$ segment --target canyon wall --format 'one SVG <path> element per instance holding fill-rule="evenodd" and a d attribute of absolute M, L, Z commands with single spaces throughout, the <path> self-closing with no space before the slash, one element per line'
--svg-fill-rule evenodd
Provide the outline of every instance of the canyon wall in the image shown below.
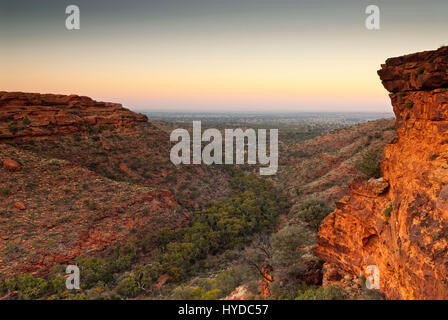
<path fill-rule="evenodd" d="M 101 128 L 126 128 L 134 126 L 137 122 L 147 122 L 147 117 L 141 114 L 137 114 L 127 109 L 123 108 L 121 104 L 101 102 L 95 101 L 88 97 L 75 95 L 62 95 L 0 91 L 0 140 L 35 137 L 45 137 L 63 134 L 67 134 Z"/>
<path fill-rule="evenodd" d="M 377 265 L 380 272 L 380 290 L 390 299 L 448 299 L 448 46 L 434 51 L 429 51 L 388 59 L 378 72 L 384 86 L 389 92 L 396 118 L 397 140 L 385 148 L 382 163 L 383 178 L 375 180 L 357 179 L 350 184 L 350 194 L 339 201 L 336 210 L 325 219 L 319 231 L 316 254 L 326 261 L 326 268 L 337 272 L 327 272 L 323 283 L 329 283 L 347 274 L 355 275 L 366 274 L 366 266 Z"/>
<path fill-rule="evenodd" d="M 152 239 L 157 239 L 160 229 L 172 230 L 183 227 L 189 220 L 189 212 L 180 207 L 173 193 L 155 177 L 169 174 L 169 135 L 148 123 L 146 116 L 132 112 L 115 103 L 98 102 L 84 96 L 24 93 L 16 92 L 0 92 L 0 280 L 26 273 L 46 275 L 54 264 L 73 264 L 78 257 L 111 257 L 118 248 L 130 245 L 133 250 L 144 243 L 146 252 L 152 249 Z M 142 167 L 150 169 L 145 171 L 137 171 Z M 111 131 L 99 132 L 103 129 L 115 129 Z M 133 128 L 141 123 L 137 131 Z"/>

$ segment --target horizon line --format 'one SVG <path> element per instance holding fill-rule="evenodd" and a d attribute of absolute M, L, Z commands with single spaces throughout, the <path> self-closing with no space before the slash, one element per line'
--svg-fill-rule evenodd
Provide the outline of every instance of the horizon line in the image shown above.
<path fill-rule="evenodd" d="M 198 113 L 221 114 L 295 114 L 299 113 L 322 114 L 387 114 L 394 115 L 394 112 L 376 111 L 329 111 L 321 110 L 311 111 L 307 110 L 299 111 L 295 111 L 287 110 L 281 111 L 276 110 L 276 111 L 265 110 L 261 111 L 247 110 L 241 110 L 243 111 L 235 110 L 228 111 L 220 110 L 215 111 L 193 110 L 187 110 L 183 109 L 175 110 L 171 109 L 167 110 L 155 109 L 146 109 L 136 110 L 127 106 L 122 106 L 136 112 L 140 113 L 144 112 L 148 113 L 152 112 L 159 113 Z"/>

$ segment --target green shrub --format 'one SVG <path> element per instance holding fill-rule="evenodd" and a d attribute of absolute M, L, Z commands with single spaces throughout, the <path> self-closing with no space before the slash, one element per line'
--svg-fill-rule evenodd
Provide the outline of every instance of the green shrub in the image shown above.
<path fill-rule="evenodd" d="M 11 132 L 9 133 L 15 134 L 19 131 L 19 127 L 18 127 L 16 122 L 14 122 L 8 125 L 8 130 Z"/>
<path fill-rule="evenodd" d="M 117 292 L 120 296 L 125 297 L 132 297 L 130 298 L 137 296 L 140 292 L 141 291 L 135 278 L 131 276 L 124 279 L 118 284 L 117 288 Z"/>
<path fill-rule="evenodd" d="M 59 276 L 59 275 L 50 281 L 49 285 L 51 289 L 52 292 L 56 294 L 60 294 L 66 290 L 66 280 L 63 276 Z"/>
<path fill-rule="evenodd" d="M 10 243 L 8 244 L 7 244 L 5 248 L 6 248 L 7 253 L 11 255 L 18 254 L 20 254 L 22 251 L 21 247 L 14 243 Z"/>
<path fill-rule="evenodd" d="M 221 291 L 218 289 L 213 289 L 203 294 L 201 297 L 202 300 L 218 300 L 221 295 Z"/>
<path fill-rule="evenodd" d="M 14 278 L 7 278 L 9 279 L 5 279 L 4 283 L 6 290 L 11 291 L 15 291 L 17 288 L 17 280 Z"/>
<path fill-rule="evenodd" d="M 93 211 L 98 209 L 98 207 L 97 203 L 96 203 L 92 201 L 88 203 L 90 204 L 88 205 L 89 209 Z"/>
<path fill-rule="evenodd" d="M 162 262 L 166 270 L 171 270 L 173 277 L 181 279 L 191 273 L 193 265 L 210 255 L 215 255 L 242 245 L 248 242 L 253 234 L 274 229 L 278 215 L 286 210 L 288 204 L 285 198 L 280 196 L 269 182 L 261 179 L 253 174 L 246 174 L 240 171 L 235 172 L 231 183 L 233 190 L 233 197 L 224 198 L 212 204 L 193 217 L 191 227 L 183 229 L 183 238 L 181 242 L 171 242 L 166 245 L 166 253 Z"/>
<path fill-rule="evenodd" d="M 393 206 L 391 205 L 390 205 L 383 210 L 383 215 L 387 217 L 390 217 L 393 210 Z"/>
<path fill-rule="evenodd" d="M 335 286 L 329 286 L 327 287 L 318 287 L 320 288 L 311 287 L 299 292 L 295 300 L 343 300 L 347 299 L 347 295 L 344 292 L 342 288 Z"/>
<path fill-rule="evenodd" d="M 332 210 L 325 201 L 313 198 L 309 198 L 302 201 L 298 207 L 295 216 L 299 219 L 307 223 L 313 230 L 318 231 L 319 228 L 323 220 L 328 214 L 332 212 Z"/>
<path fill-rule="evenodd" d="M 299 250 L 299 248 L 312 244 L 314 238 L 306 227 L 294 225 L 290 225 L 283 228 L 279 231 L 271 236 L 270 241 L 272 248 L 272 265 L 275 269 L 284 268 L 292 278 L 304 271 L 305 267 L 302 260 L 302 257 L 305 252 L 304 250 Z"/>
<path fill-rule="evenodd" d="M 19 298 L 28 300 L 29 299 L 35 299 L 43 296 L 47 291 L 48 287 L 48 283 L 44 280 L 40 278 L 36 278 L 29 274 L 20 274 L 17 280 L 17 287 L 19 291 Z"/>
<path fill-rule="evenodd" d="M 408 109 L 412 109 L 414 105 L 414 103 L 410 101 L 409 101 L 405 103 L 404 106 L 404 107 Z"/>
<path fill-rule="evenodd" d="M 238 273 L 234 270 L 225 270 L 221 272 L 220 272 L 215 279 L 215 285 L 217 289 L 219 289 L 222 294 L 223 295 L 227 295 L 231 293 L 235 288 L 241 284 L 242 279 L 242 275 Z"/>
<path fill-rule="evenodd" d="M 31 122 L 26 116 L 22 121 L 22 122 L 24 126 L 28 126 Z"/>
<path fill-rule="evenodd" d="M 4 280 L 0 280 L 0 295 L 4 295 L 8 290 L 6 284 Z"/>
<path fill-rule="evenodd" d="M 8 116 L 4 116 L 0 117 L 0 121 L 4 122 L 8 122 L 14 120 L 14 117 L 10 115 Z"/>
<path fill-rule="evenodd" d="M 362 154 L 362 159 L 355 167 L 362 173 L 368 177 L 366 178 L 380 178 L 382 174 L 381 175 L 381 171 L 380 162 L 382 157 L 381 153 L 377 150 L 368 150 Z"/>
<path fill-rule="evenodd" d="M 134 276 L 136 280 L 140 283 L 142 287 L 149 291 L 152 289 L 153 284 L 157 281 L 160 274 L 164 271 L 162 265 L 158 262 L 154 262 L 150 264 L 138 265 L 134 270 Z"/>
<path fill-rule="evenodd" d="M 181 285 L 183 286 L 179 286 L 173 290 L 171 297 L 172 299 L 177 300 L 200 300 L 203 294 L 202 288 L 198 287 L 193 287 L 185 285 Z"/>
<path fill-rule="evenodd" d="M 90 209 L 88 210 L 94 211 L 98 209 L 98 206 L 96 202 L 87 200 L 84 200 L 84 205 L 88 207 Z"/>
<path fill-rule="evenodd" d="M 3 187 L 1 190 L 2 195 L 5 196 L 9 196 L 10 194 L 10 189 L 7 187 Z"/>
<path fill-rule="evenodd" d="M 82 277 L 81 286 L 84 289 L 88 289 L 94 286 L 100 281 L 104 283 L 109 283 L 114 280 L 113 275 L 113 270 L 108 262 L 103 259 L 95 258 L 85 258 L 81 257 L 76 259 L 77 264 L 80 269 L 80 273 Z"/>

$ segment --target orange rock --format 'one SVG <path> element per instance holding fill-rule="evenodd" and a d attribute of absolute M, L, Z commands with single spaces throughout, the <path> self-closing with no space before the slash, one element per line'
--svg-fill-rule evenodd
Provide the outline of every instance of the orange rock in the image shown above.
<path fill-rule="evenodd" d="M 263 264 L 261 268 L 261 274 L 262 272 L 263 280 L 259 283 L 260 294 L 262 297 L 266 297 L 270 296 L 270 286 L 274 279 L 272 275 L 273 267 L 268 264 Z"/>
<path fill-rule="evenodd" d="M 3 168 L 11 172 L 16 172 L 21 170 L 21 167 L 19 163 L 15 161 L 10 158 L 6 158 L 3 162 Z"/>
<path fill-rule="evenodd" d="M 448 299 L 448 242 L 448 90 L 443 88 L 448 86 L 448 48 L 444 47 L 439 50 L 414 54 L 387 60 L 378 73 L 385 87 L 391 92 L 390 96 L 396 118 L 397 140 L 385 148 L 382 164 L 383 180 L 353 181 L 350 186 L 350 195 L 337 202 L 336 210 L 324 219 L 319 231 L 316 249 L 316 254 L 325 260 L 328 272 L 324 276 L 324 283 L 330 283 L 335 276 L 349 274 L 353 276 L 365 275 L 367 266 L 376 265 L 379 271 L 380 289 L 389 299 Z"/>
<path fill-rule="evenodd" d="M 26 208 L 25 204 L 22 202 L 16 202 L 14 205 L 15 208 L 21 210 L 25 210 Z"/>
<path fill-rule="evenodd" d="M 140 122 L 147 122 L 148 118 L 144 115 L 135 113 L 125 108 L 120 104 L 114 103 L 99 102 L 87 97 L 72 95 L 68 96 L 64 95 L 29 93 L 17 92 L 8 92 L 0 91 L 0 118 L 6 119 L 6 121 L 0 121 L 0 139 L 6 139 L 31 138 L 39 136 L 45 137 L 57 135 L 70 134 L 77 132 L 86 132 L 93 128 L 101 128 L 105 127 L 114 128 L 129 128 L 133 127 Z M 10 126 L 14 123 L 13 119 L 25 119 L 26 117 L 29 121 L 22 130 L 11 130 Z"/>
<path fill-rule="evenodd" d="M 155 286 L 158 288 L 159 288 L 163 287 L 167 280 L 169 280 L 169 275 L 167 274 L 163 274 L 161 275 L 160 275 L 156 282 Z"/>
<path fill-rule="evenodd" d="M 166 203 L 168 207 L 174 207 L 176 205 L 175 202 L 169 199 L 168 200 L 167 198 Z"/>
<path fill-rule="evenodd" d="M 247 286 L 248 285 L 242 285 L 238 287 L 226 297 L 225 296 L 224 300 L 247 300 L 251 298 L 253 299 L 255 295 L 251 292 Z"/>
<path fill-rule="evenodd" d="M 124 163 L 120 163 L 119 165 L 119 169 L 124 172 L 127 173 L 130 171 L 130 170 L 126 164 Z"/>

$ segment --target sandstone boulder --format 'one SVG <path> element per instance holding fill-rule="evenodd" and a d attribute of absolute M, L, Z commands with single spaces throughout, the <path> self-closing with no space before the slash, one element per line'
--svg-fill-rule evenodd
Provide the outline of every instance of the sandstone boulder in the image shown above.
<path fill-rule="evenodd" d="M 14 205 L 15 208 L 21 210 L 26 210 L 26 207 L 24 203 L 22 202 L 16 202 Z"/>
<path fill-rule="evenodd" d="M 10 158 L 6 158 L 3 162 L 3 168 L 11 172 L 17 172 L 21 170 L 21 167 L 19 163 L 14 160 L 13 160 Z"/>

